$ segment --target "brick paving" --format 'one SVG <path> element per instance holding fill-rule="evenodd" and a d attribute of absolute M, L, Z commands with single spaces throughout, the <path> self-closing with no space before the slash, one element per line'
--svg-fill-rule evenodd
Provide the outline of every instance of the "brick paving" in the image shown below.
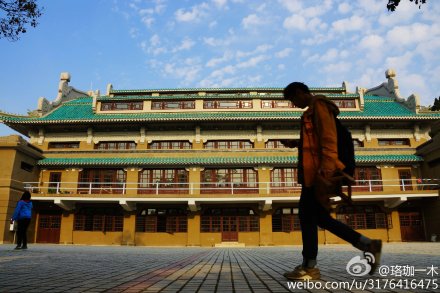
<path fill-rule="evenodd" d="M 218 248 L 201 248 L 185 247 L 179 248 L 153 247 L 93 246 L 59 245 L 30 245 L 28 251 L 13 251 L 13 245 L 0 245 L 0 292 L 223 292 L 403 292 L 440 292 L 440 287 L 436 288 L 433 283 L 434 279 L 439 285 L 440 243 L 385 243 L 382 265 L 396 268 L 411 267 L 421 271 L 415 271 L 413 276 L 398 276 L 398 271 L 391 277 L 391 272 L 386 276 L 372 276 L 352 277 L 346 270 L 346 264 L 354 257 L 362 254 L 349 245 L 321 245 L 317 263 L 321 270 L 322 280 L 314 283 L 323 285 L 326 281 L 365 282 L 369 285 L 363 291 L 354 287 L 350 290 L 339 287 L 327 290 L 323 289 L 292 289 L 282 274 L 301 262 L 301 246 L 275 247 Z M 404 284 L 383 288 L 384 282 L 390 278 L 422 281 L 425 289 L 420 287 L 411 289 L 401 288 Z M 429 276 L 427 269 L 433 266 L 438 268 Z M 373 288 L 374 282 L 381 283 L 381 289 Z M 426 290 L 428 278 L 431 283 Z"/>

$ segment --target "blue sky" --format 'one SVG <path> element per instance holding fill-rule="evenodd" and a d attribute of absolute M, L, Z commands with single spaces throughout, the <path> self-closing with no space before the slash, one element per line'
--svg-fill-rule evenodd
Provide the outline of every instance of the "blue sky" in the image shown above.
<path fill-rule="evenodd" d="M 352 92 L 358 86 L 368 88 L 384 83 L 386 69 L 395 68 L 402 96 L 407 97 L 413 93 L 419 93 L 423 105 L 430 105 L 440 92 L 440 1 L 429 0 L 420 10 L 407 0 L 403 0 L 395 13 L 386 11 L 387 0 L 310 0 L 306 1 L 284 0 L 209 0 L 202 1 L 140 0 L 59 0 L 55 1 L 38 1 L 45 6 L 38 28 L 29 30 L 15 43 L 0 38 L 0 111 L 22 114 L 37 107 L 38 98 L 44 96 L 50 101 L 56 98 L 60 72 L 71 72 L 71 86 L 81 90 L 99 89 L 103 95 L 109 82 L 116 89 L 173 88 L 190 87 L 283 87 L 292 81 L 302 81 L 311 86 L 339 86 L 346 80 Z M 7 135 L 15 132 L 0 124 L 0 135 Z"/>

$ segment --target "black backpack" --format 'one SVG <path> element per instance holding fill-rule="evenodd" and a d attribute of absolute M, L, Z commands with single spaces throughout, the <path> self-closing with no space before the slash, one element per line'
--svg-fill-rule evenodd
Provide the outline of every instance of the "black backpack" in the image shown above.
<path fill-rule="evenodd" d="M 342 171 L 352 177 L 354 176 L 355 168 L 356 167 L 355 162 L 355 157 L 354 146 L 352 137 L 351 133 L 348 128 L 343 125 L 337 117 L 335 117 L 336 127 L 337 131 L 338 153 L 338 157 L 341 162 L 345 165 L 345 169 Z"/>

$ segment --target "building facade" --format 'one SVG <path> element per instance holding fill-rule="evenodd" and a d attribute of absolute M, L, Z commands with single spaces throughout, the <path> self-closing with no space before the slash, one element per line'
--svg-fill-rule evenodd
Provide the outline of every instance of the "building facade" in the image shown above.
<path fill-rule="evenodd" d="M 34 241 L 42 243 L 140 245 L 212 246 L 231 243 L 260 246 L 301 244 L 298 205 L 301 186 L 297 182 L 297 150 L 284 147 L 279 141 L 283 139 L 298 140 L 301 111 L 282 98 L 282 88 L 220 88 L 116 90 L 110 84 L 105 95 L 95 92 L 84 93 L 71 87 L 69 74 L 62 73 L 58 95 L 52 103 L 41 97 L 36 111 L 25 117 L 4 113 L 1 117 L 2 122 L 29 138 L 29 147 L 40 150 L 41 158 L 35 158 L 36 176 L 27 180 L 19 179 L 22 189 L 30 189 L 35 206 Z M 314 94 L 325 94 L 337 104 L 341 111 L 339 118 L 351 130 L 354 140 L 357 166 L 353 191 L 354 206 L 336 205 L 332 215 L 368 236 L 388 241 L 425 241 L 429 223 L 424 217 L 424 201 L 438 197 L 438 178 L 422 177 L 421 168 L 422 158 L 416 154 L 416 148 L 430 139 L 429 133 L 433 122 L 440 119 L 440 113 L 420 111 L 419 98 L 414 95 L 405 100 L 400 97 L 394 71 L 388 69 L 386 83 L 371 89 L 357 88 L 355 93 L 348 92 L 346 82 L 340 87 L 311 89 Z M 341 243 L 345 242 L 325 230 L 319 230 L 319 243 Z M 0 215 L 7 222 L 17 199 L 7 197 L 8 207 Z M 11 242 L 11 233 L 5 232 L 3 242 Z"/>

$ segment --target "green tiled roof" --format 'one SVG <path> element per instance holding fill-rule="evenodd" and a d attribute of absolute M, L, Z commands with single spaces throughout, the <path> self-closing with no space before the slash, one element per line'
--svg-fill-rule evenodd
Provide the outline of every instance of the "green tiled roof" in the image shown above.
<path fill-rule="evenodd" d="M 251 156 L 244 156 L 242 157 L 197 157 L 193 158 L 187 157 L 177 157 L 173 158 L 169 157 L 161 158 L 152 157 L 142 158 L 58 158 L 46 158 L 38 162 L 38 165 L 43 167 L 68 166 L 173 166 L 177 165 L 184 166 L 194 165 L 205 166 L 234 165 L 253 166 L 265 164 L 276 165 L 297 164 L 297 156 L 265 156 L 261 157 Z M 360 155 L 356 157 L 356 163 L 407 163 L 422 162 L 421 157 L 414 155 Z"/>
<path fill-rule="evenodd" d="M 143 93 L 180 92 L 219 92 L 244 91 L 278 91 L 282 92 L 285 87 L 263 87 L 249 88 L 243 87 L 245 88 L 187 88 L 153 89 L 145 89 L 123 90 L 111 90 L 109 94 L 118 94 L 123 93 L 121 94 L 139 93 Z M 310 91 L 343 91 L 346 89 L 342 87 L 309 87 Z"/>
<path fill-rule="evenodd" d="M 256 95 L 244 94 L 240 93 L 238 94 L 234 93 L 228 94 L 210 94 L 202 96 L 196 94 L 184 95 L 186 94 L 172 95 L 163 94 L 159 96 L 143 95 L 128 95 L 106 96 L 101 96 L 97 98 L 97 101 L 103 102 L 110 101 L 118 101 L 122 100 L 126 101 L 135 100 L 146 100 L 144 99 L 152 100 L 189 100 L 204 99 L 202 100 L 211 99 L 263 99 L 267 100 L 274 99 L 284 99 L 283 92 L 277 93 L 270 93 L 267 95 Z M 332 99 L 349 99 L 358 98 L 360 94 L 326 94 L 326 96 Z"/>
<path fill-rule="evenodd" d="M 7 124 L 47 124 L 93 122 L 111 122 L 126 121 L 130 122 L 153 121 L 218 121 L 233 120 L 231 121 L 248 120 L 256 121 L 263 120 L 276 120 L 299 119 L 302 113 L 301 111 L 244 111 L 240 110 L 220 111 L 216 112 L 212 111 L 199 112 L 189 111 L 167 112 L 145 112 L 133 111 L 133 113 L 119 114 L 110 112 L 95 114 L 92 109 L 92 97 L 84 97 L 65 103 L 45 116 L 37 118 L 29 118 L 6 116 L 0 116 L 0 120 Z M 364 96 L 364 111 L 342 111 L 339 117 L 346 120 L 363 119 L 367 120 L 384 119 L 410 119 L 414 120 L 435 119 L 440 119 L 440 113 L 436 112 L 430 113 L 417 114 L 399 103 L 390 98 L 373 96 Z"/>

